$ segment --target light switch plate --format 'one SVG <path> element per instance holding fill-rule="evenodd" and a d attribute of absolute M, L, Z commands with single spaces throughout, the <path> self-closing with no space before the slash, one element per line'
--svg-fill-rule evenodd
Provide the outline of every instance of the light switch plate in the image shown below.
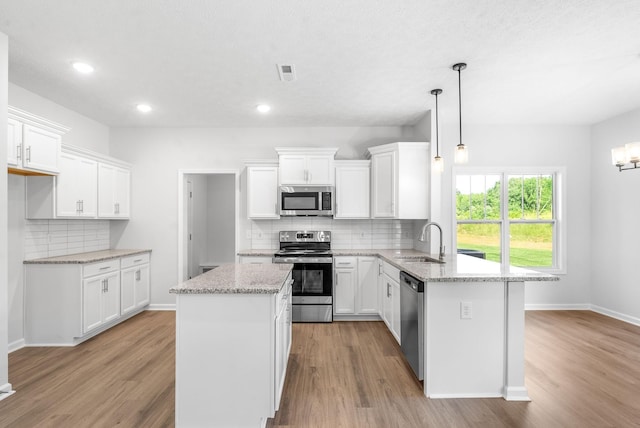
<path fill-rule="evenodd" d="M 472 319 L 473 315 L 473 313 L 472 302 L 466 301 L 464 301 L 460 303 L 460 318 L 463 319 Z"/>

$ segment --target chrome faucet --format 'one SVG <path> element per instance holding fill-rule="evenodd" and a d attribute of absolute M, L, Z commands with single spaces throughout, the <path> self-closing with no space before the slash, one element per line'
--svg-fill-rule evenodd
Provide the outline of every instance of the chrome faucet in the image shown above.
<path fill-rule="evenodd" d="M 429 226 L 434 226 L 438 228 L 440 241 L 439 242 L 440 246 L 439 247 L 439 259 L 442 260 L 445 254 L 445 248 L 443 244 L 443 235 L 441 226 L 435 222 L 426 222 L 422 228 L 421 234 L 418 241 L 424 242 L 426 239 L 426 233 Z"/>

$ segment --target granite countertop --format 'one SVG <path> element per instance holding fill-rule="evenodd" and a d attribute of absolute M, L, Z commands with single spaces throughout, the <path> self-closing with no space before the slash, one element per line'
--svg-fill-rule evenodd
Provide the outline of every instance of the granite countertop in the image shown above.
<path fill-rule="evenodd" d="M 499 263 L 460 254 L 449 254 L 441 261 L 445 263 L 438 263 L 438 256 L 412 249 L 332 249 L 333 257 L 350 256 L 372 256 L 379 257 L 399 269 L 421 280 L 428 282 L 470 282 L 539 281 L 559 281 L 558 277 L 554 275 L 512 266 L 504 270 Z M 277 250 L 247 250 L 237 253 L 242 256 L 261 255 L 271 255 Z M 421 261 L 417 259 L 431 258 L 431 261 Z M 261 253 L 254 255 L 253 251 Z"/>
<path fill-rule="evenodd" d="M 72 254 L 68 255 L 35 259 L 28 260 L 24 260 L 23 264 L 85 264 L 108 260 L 137 254 L 150 253 L 151 249 L 111 249 L 109 250 L 105 250 Z"/>
<path fill-rule="evenodd" d="M 174 294 L 273 294 L 278 293 L 293 268 L 293 264 L 223 264 L 216 268 L 182 283 L 168 291 Z"/>
<path fill-rule="evenodd" d="M 243 250 L 239 252 L 238 253 L 239 256 L 267 256 L 271 257 L 278 251 L 280 250 L 277 249 L 253 249 L 249 250 Z"/>

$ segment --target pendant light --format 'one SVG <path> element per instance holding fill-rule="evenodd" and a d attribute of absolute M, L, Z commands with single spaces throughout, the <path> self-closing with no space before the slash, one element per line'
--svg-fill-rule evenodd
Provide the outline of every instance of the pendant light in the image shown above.
<path fill-rule="evenodd" d="M 453 70 L 458 72 L 459 94 L 459 143 L 456 147 L 454 158 L 454 162 L 457 164 L 463 164 L 468 162 L 468 150 L 466 146 L 462 143 L 462 125 L 461 102 L 461 70 L 463 70 L 467 67 L 467 63 L 457 63 L 452 66 Z"/>
<path fill-rule="evenodd" d="M 436 141 L 436 155 L 433 161 L 433 171 L 439 173 L 443 172 L 444 166 L 443 158 L 439 154 L 439 140 L 438 117 L 438 96 L 444 91 L 441 89 L 433 89 L 430 93 L 435 96 L 436 101 L 435 116 Z"/>

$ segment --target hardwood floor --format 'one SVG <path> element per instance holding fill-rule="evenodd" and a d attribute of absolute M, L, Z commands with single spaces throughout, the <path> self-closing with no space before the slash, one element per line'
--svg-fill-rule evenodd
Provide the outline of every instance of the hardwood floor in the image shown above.
<path fill-rule="evenodd" d="M 144 312 L 74 348 L 24 348 L 9 354 L 9 379 L 17 393 L 0 402 L 0 427 L 111 427 L 115 426 L 132 427 L 168 427 L 174 425 L 175 339 L 175 312 Z"/>
<path fill-rule="evenodd" d="M 532 403 L 507 402 L 501 399 L 463 399 L 427 400 L 401 355 L 400 349 L 382 322 L 338 322 L 331 324 L 295 324 L 292 350 L 281 408 L 268 426 L 272 428 L 300 427 L 640 427 L 640 328 L 587 311 L 527 312 L 526 341 L 527 384 Z M 9 375 L 17 393 L 0 402 L 0 427 L 165 427 L 174 425 L 175 316 L 174 312 L 145 312 L 75 348 L 25 348 L 9 355 Z"/>

